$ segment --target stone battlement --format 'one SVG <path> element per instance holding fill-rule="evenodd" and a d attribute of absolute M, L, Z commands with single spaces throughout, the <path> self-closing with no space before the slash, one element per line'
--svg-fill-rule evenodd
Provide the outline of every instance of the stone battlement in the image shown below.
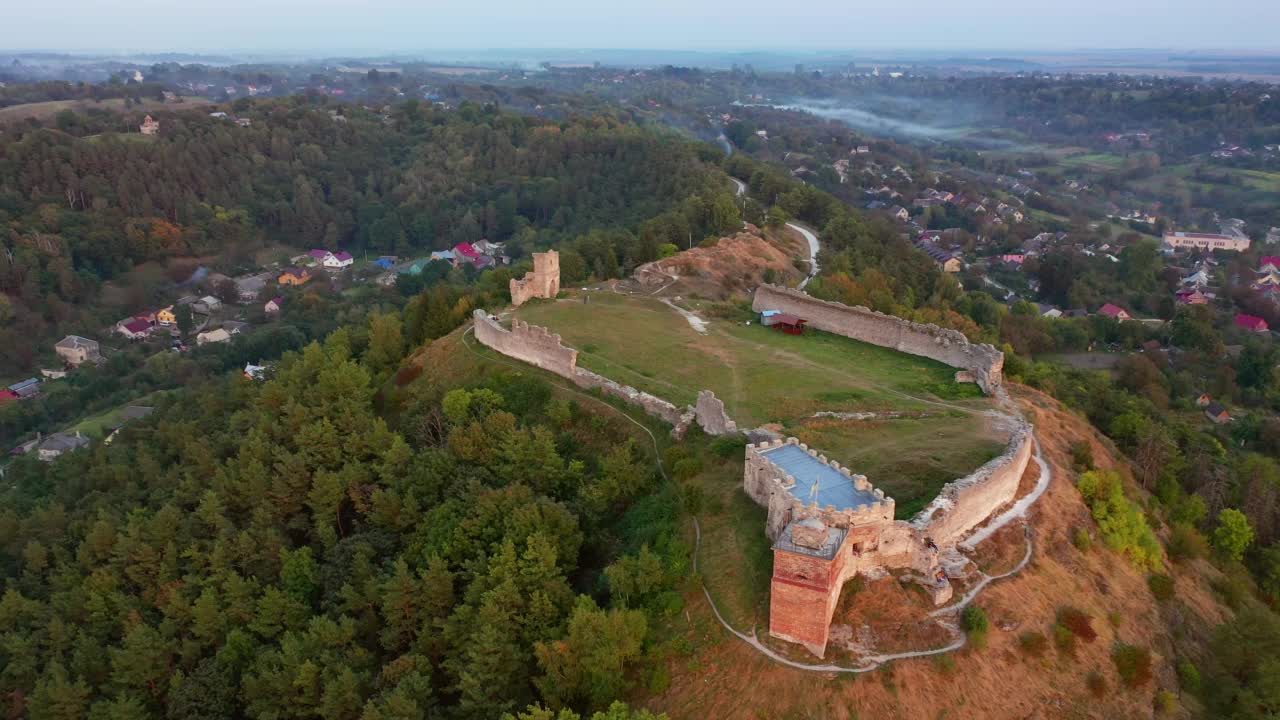
<path fill-rule="evenodd" d="M 852 307 L 836 302 L 816 299 L 802 291 L 766 283 L 755 290 L 752 307 L 754 311 L 776 310 L 805 319 L 809 327 L 942 362 L 965 372 L 957 378 L 975 382 L 987 393 L 995 393 L 1002 383 L 1003 353 L 991 345 L 971 343 L 961 332 L 931 324 L 918 323 L 862 307 Z"/>

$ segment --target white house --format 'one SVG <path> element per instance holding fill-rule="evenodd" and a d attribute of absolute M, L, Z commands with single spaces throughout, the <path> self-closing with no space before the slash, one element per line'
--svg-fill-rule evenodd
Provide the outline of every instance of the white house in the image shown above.
<path fill-rule="evenodd" d="M 347 252 L 343 251 L 336 253 L 329 253 L 322 261 L 322 265 L 327 269 L 333 269 L 340 270 L 352 266 L 354 262 L 353 256 Z"/>

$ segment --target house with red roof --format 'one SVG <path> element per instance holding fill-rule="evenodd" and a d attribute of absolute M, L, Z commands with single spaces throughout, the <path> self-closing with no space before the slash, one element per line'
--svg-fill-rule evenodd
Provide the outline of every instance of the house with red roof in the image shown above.
<path fill-rule="evenodd" d="M 151 331 L 153 324 L 144 316 L 138 316 L 117 324 L 116 330 L 127 339 L 136 340 L 146 337 Z"/>
<path fill-rule="evenodd" d="M 1098 310 L 1098 314 L 1109 317 L 1119 321 L 1124 321 L 1132 319 L 1131 314 L 1117 305 L 1111 303 L 1107 303 Z"/>
<path fill-rule="evenodd" d="M 1189 290 L 1182 290 L 1175 293 L 1178 304 L 1191 305 L 1201 305 L 1208 304 L 1209 298 L 1197 288 Z"/>
<path fill-rule="evenodd" d="M 453 249 L 456 264 L 469 263 L 473 264 L 482 256 L 471 243 L 464 242 L 456 245 Z"/>
<path fill-rule="evenodd" d="M 1250 331 L 1260 333 L 1267 332 L 1269 328 L 1268 324 L 1264 318 L 1246 314 L 1237 314 L 1235 317 L 1235 325 Z"/>
<path fill-rule="evenodd" d="M 19 395 L 15 392 L 7 388 L 0 391 L 0 406 L 19 399 Z"/>
<path fill-rule="evenodd" d="M 268 301 L 264 306 L 264 312 L 268 314 L 274 314 L 278 313 L 282 310 L 284 299 L 282 296 L 277 296 Z"/>
<path fill-rule="evenodd" d="M 1265 256 L 1261 258 L 1259 266 L 1259 272 L 1275 272 L 1280 271 L 1280 256 Z"/>

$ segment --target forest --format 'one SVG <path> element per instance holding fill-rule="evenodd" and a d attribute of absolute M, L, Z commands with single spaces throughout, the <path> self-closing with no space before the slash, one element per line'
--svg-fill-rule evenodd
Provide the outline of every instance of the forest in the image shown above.
<path fill-rule="evenodd" d="M 628 421 L 589 412 L 533 376 L 463 367 L 461 384 L 436 377 L 437 366 L 397 375 L 408 345 L 399 314 L 386 314 L 285 355 L 266 383 L 228 376 L 203 381 L 113 443 L 51 465 L 23 457 L 9 467 L 0 520 L 0 564 L 6 587 L 0 603 L 0 680 L 7 715 L 37 718 L 495 718 L 538 702 L 552 709 L 632 717 L 612 702 L 648 670 L 652 623 L 682 606 L 673 584 L 686 570 L 689 550 L 673 529 L 679 500 L 655 470 L 651 446 L 639 445 Z"/>
<path fill-rule="evenodd" d="M 384 114 L 353 107 L 325 108 L 324 99 L 297 97 L 242 104 L 253 125 L 243 128 L 199 110 L 156 112 L 165 130 L 151 138 L 136 134 L 137 116 L 107 112 L 61 113 L 47 123 L 29 119 L 0 138 L 0 378 L 31 371 L 47 344 L 68 331 L 96 337 L 113 321 L 162 300 L 200 261 L 228 274 L 256 268 L 263 249 L 342 248 L 354 254 L 420 254 L 483 238 L 505 243 L 516 261 L 535 248 L 560 246 L 567 281 L 609 276 L 656 257 L 658 245 L 717 234 L 737 221 L 737 210 L 723 176 L 713 169 L 718 152 L 660 129 L 641 127 L 611 116 L 542 120 L 466 103 L 452 111 L 410 100 Z"/>

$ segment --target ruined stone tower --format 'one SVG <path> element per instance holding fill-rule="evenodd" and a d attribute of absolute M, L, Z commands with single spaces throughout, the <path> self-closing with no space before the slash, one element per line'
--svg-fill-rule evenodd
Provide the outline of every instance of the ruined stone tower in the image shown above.
<path fill-rule="evenodd" d="M 554 298 L 560 291 L 560 275 L 559 256 L 557 251 L 551 250 L 544 253 L 533 253 L 534 270 L 525 274 L 522 279 L 511 279 L 510 284 L 510 292 L 513 304 L 518 306 L 532 298 Z"/>

